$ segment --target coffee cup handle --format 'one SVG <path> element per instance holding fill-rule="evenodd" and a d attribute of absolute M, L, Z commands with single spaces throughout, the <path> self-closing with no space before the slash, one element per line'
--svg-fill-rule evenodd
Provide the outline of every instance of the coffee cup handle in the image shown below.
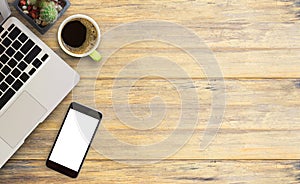
<path fill-rule="evenodd" d="M 100 53 L 99 52 L 95 50 L 96 51 L 94 51 L 89 55 L 93 60 L 97 62 L 101 61 L 102 57 Z"/>

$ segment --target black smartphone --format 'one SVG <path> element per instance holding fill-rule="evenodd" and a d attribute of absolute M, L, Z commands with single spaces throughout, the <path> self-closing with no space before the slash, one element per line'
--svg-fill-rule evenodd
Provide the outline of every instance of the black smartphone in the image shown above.
<path fill-rule="evenodd" d="M 55 141 L 50 153 L 46 162 L 47 167 L 73 178 L 77 177 L 79 173 L 92 141 L 102 118 L 102 113 L 85 106 L 78 103 L 72 102 L 69 107 Z"/>

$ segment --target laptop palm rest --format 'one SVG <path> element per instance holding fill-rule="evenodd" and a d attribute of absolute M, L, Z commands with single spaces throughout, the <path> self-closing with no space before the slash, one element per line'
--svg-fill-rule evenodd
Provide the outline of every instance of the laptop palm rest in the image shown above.
<path fill-rule="evenodd" d="M 0 132 L 1 138 L 9 144 L 13 148 L 21 141 L 25 138 L 30 131 L 36 126 L 39 121 L 47 111 L 44 107 L 31 96 L 28 92 L 24 91 L 12 105 L 8 109 L 0 118 Z"/>

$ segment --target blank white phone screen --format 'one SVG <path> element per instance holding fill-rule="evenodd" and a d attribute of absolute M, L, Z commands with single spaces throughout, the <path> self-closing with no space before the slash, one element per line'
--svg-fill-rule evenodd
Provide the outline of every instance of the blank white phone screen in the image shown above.
<path fill-rule="evenodd" d="M 75 171 L 79 170 L 81 163 L 87 150 L 96 128 L 99 120 L 77 111 L 73 109 L 70 109 L 64 123 L 56 142 L 52 152 L 49 159 L 50 160 L 66 167 Z"/>

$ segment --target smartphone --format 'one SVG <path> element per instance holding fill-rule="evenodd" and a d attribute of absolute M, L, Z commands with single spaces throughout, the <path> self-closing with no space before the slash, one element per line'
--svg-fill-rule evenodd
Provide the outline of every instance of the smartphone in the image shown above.
<path fill-rule="evenodd" d="M 79 173 L 92 141 L 102 118 L 102 113 L 97 111 L 75 102 L 72 102 L 69 107 L 55 141 L 50 153 L 46 162 L 46 166 L 56 171 L 66 175 L 73 178 L 77 177 Z"/>

